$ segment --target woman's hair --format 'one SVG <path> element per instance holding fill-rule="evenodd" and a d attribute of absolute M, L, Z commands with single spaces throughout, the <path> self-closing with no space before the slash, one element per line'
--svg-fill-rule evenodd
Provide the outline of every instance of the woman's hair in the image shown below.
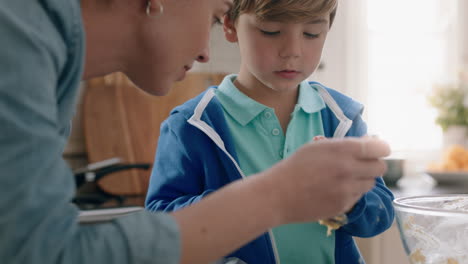
<path fill-rule="evenodd" d="M 234 0 L 234 4 L 229 14 L 231 21 L 236 22 L 239 16 L 244 13 L 255 14 L 259 20 L 264 20 L 282 22 L 301 22 L 310 20 L 312 18 L 322 16 L 326 14 L 330 14 L 330 26 L 332 25 L 336 12 L 338 0 Z"/>

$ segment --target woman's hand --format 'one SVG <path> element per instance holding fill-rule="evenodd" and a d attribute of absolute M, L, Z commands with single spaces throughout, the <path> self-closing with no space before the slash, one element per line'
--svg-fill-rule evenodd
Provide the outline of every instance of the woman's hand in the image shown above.
<path fill-rule="evenodd" d="M 284 160 L 269 170 L 259 175 L 262 179 L 271 189 L 272 206 L 277 207 L 277 225 L 293 222 L 313 221 L 320 219 L 326 219 L 346 212 L 352 208 L 362 195 L 374 187 L 376 178 L 383 174 L 386 169 L 385 163 L 380 159 L 390 154 L 390 147 L 384 142 L 374 138 L 367 137 L 363 138 L 354 138 L 321 140 L 305 145 L 289 158 Z"/>
<path fill-rule="evenodd" d="M 371 138 L 348 138 L 324 140 L 305 145 L 294 154 L 268 170 L 259 174 L 250 176 L 243 180 L 238 180 L 209 195 L 197 203 L 172 213 L 179 226 L 181 237 L 182 256 L 181 263 L 205 263 L 219 259 L 275 226 L 288 223 L 310 221 L 329 218 L 344 212 L 351 208 L 362 195 L 374 186 L 375 179 L 385 171 L 385 164 L 379 159 L 391 153 L 388 145 L 382 141 Z"/>

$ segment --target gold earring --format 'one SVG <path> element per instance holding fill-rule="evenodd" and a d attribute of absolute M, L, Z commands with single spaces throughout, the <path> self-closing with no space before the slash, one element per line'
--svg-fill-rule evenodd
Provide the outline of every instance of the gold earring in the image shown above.
<path fill-rule="evenodd" d="M 151 11 L 152 3 L 151 5 L 151 0 L 150 0 L 147 2 L 146 13 L 148 17 L 153 17 L 153 18 L 161 16 L 164 12 L 164 8 L 162 4 L 159 2 L 157 2 L 159 6 L 159 12 L 157 14 L 153 15 L 150 13 L 152 13 Z"/>

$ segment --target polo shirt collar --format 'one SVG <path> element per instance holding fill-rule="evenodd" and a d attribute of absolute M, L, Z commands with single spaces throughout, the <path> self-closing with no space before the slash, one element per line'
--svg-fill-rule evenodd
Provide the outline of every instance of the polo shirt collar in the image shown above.
<path fill-rule="evenodd" d="M 235 120 L 243 126 L 247 125 L 249 123 L 262 112 L 270 108 L 254 100 L 238 90 L 238 88 L 233 83 L 237 75 L 233 74 L 227 76 L 218 87 L 217 97 L 228 114 L 232 116 Z M 298 103 L 297 101 L 296 109 L 300 108 L 305 112 L 310 114 L 319 111 L 325 107 L 325 104 L 318 91 L 311 86 L 308 81 L 303 81 L 300 85 Z"/>
<path fill-rule="evenodd" d="M 307 80 L 306 80 L 302 82 L 301 83 L 299 89 L 299 95 L 297 105 L 298 106 L 305 112 L 311 114 L 309 113 L 314 113 L 319 111 L 325 108 L 325 103 L 318 91 L 313 87 L 311 86 Z"/>
<path fill-rule="evenodd" d="M 218 87 L 218 91 L 217 96 L 226 111 L 230 115 L 238 122 L 243 126 L 247 125 L 249 123 L 257 116 L 266 109 L 270 109 L 268 107 L 258 102 L 257 102 L 240 91 L 238 89 L 233 83 L 238 75 L 233 74 L 227 76 Z"/>

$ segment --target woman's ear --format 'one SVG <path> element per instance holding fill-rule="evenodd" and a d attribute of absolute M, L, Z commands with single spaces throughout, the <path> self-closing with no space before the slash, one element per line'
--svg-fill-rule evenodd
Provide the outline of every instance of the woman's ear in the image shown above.
<path fill-rule="evenodd" d="M 156 17 L 161 16 L 164 12 L 164 7 L 162 1 L 163 0 L 146 0 L 145 3 L 146 10 L 146 14 L 150 17 Z"/>
<path fill-rule="evenodd" d="M 236 43 L 238 40 L 237 36 L 237 32 L 233 21 L 230 19 L 228 15 L 224 15 L 223 20 L 223 27 L 225 35 L 226 40 L 232 43 Z"/>

